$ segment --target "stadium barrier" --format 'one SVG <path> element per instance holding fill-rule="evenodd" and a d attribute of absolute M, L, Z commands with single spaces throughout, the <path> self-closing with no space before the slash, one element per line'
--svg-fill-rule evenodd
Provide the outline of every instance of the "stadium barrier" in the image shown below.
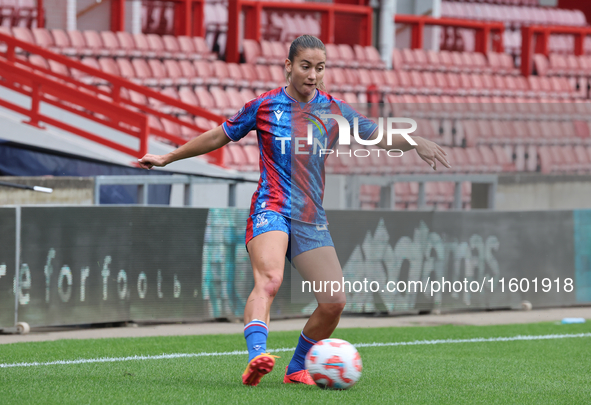
<path fill-rule="evenodd" d="M 487 22 L 453 18 L 423 16 L 419 15 L 408 15 L 396 14 L 394 17 L 395 24 L 406 24 L 411 26 L 411 49 L 422 49 L 424 44 L 424 34 L 425 26 L 434 26 L 458 28 L 470 29 L 475 31 L 475 52 L 486 53 L 491 49 L 495 52 L 503 52 L 503 43 L 502 38 L 505 27 L 503 22 Z"/>
<path fill-rule="evenodd" d="M 241 26 L 240 21 L 241 13 L 244 12 L 244 39 L 252 39 L 258 41 L 262 39 L 262 18 L 263 11 L 270 12 L 275 11 L 285 13 L 301 12 L 319 14 L 321 31 L 319 37 L 324 43 L 329 44 L 335 43 L 335 35 L 337 28 L 337 18 L 352 18 L 358 21 L 352 25 L 350 20 L 345 19 L 348 23 L 346 30 L 356 33 L 357 43 L 365 47 L 372 44 L 373 9 L 367 6 L 333 3 L 329 4 L 323 3 L 313 3 L 309 2 L 295 3 L 272 1 L 263 2 L 247 0 L 234 0 L 228 3 L 228 28 L 226 48 L 226 62 L 240 62 L 240 46 Z"/>
<path fill-rule="evenodd" d="M 148 205 L 149 201 L 149 185 L 169 185 L 178 184 L 183 185 L 183 194 L 182 198 L 185 206 L 190 207 L 192 203 L 193 188 L 197 185 L 210 184 L 227 184 L 228 188 L 228 197 L 227 206 L 232 207 L 236 206 L 236 188 L 238 184 L 250 181 L 243 178 L 226 178 L 206 176 L 198 176 L 180 175 L 177 174 L 169 176 L 128 176 L 124 175 L 120 176 L 96 176 L 94 179 L 94 204 L 99 205 L 101 201 L 101 187 L 105 185 L 137 185 L 137 203 L 140 205 Z M 256 183 L 256 180 L 250 180 L 251 183 Z"/>
<path fill-rule="evenodd" d="M 172 108 L 179 113 L 203 117 L 220 124 L 226 119 L 204 108 L 187 104 L 144 86 L 86 65 L 78 61 L 0 32 L 0 70 L 2 71 L 0 85 L 14 92 L 13 97 L 19 93 L 25 97 L 27 102 L 25 107 L 0 98 L 0 106 L 17 112 L 31 119 L 27 123 L 42 128 L 43 123 L 54 126 L 67 132 L 96 142 L 113 149 L 140 158 L 146 153 L 149 135 L 153 135 L 177 145 L 185 144 L 187 139 L 169 133 L 164 129 L 155 127 L 149 118 L 150 115 L 170 122 L 197 133 L 204 133 L 206 129 L 161 111 L 164 106 Z M 41 57 L 65 69 L 80 71 L 84 77 L 78 80 L 68 76 L 37 65 L 22 57 L 24 53 Z M 107 138 L 102 131 L 89 132 L 86 126 L 71 118 L 81 117 L 91 124 L 98 123 L 106 129 L 112 129 L 120 133 L 116 138 L 119 142 Z M 133 91 L 163 104 L 160 110 L 139 104 L 123 96 Z M 221 165 L 223 161 L 223 149 L 218 149 L 204 158 L 212 163 Z M 46 114 L 48 105 L 56 108 L 67 120 L 56 120 L 52 114 Z M 96 81 L 109 89 L 104 90 L 83 81 Z M 125 140 L 134 146 L 129 146 L 121 141 L 121 135 L 127 135 L 137 139 Z"/>
<path fill-rule="evenodd" d="M 198 36 L 203 37 L 205 34 L 204 17 L 205 13 L 205 0 L 167 0 L 165 1 L 174 3 L 174 22 L 173 27 L 175 36 L 179 36 L 183 35 L 190 36 Z M 125 0 L 111 0 L 111 7 L 110 26 L 112 31 L 125 31 L 126 11 L 126 4 Z"/>
<path fill-rule="evenodd" d="M 533 68 L 533 55 L 539 53 L 548 57 L 550 53 L 550 36 L 553 34 L 560 34 L 572 36 L 574 48 L 573 51 L 574 55 L 579 56 L 584 55 L 584 46 L 585 38 L 591 34 L 591 28 L 587 27 L 555 26 L 544 26 L 530 25 L 521 27 L 521 36 L 522 40 L 521 51 L 521 74 L 526 77 L 531 75 Z"/>
<path fill-rule="evenodd" d="M 244 209 L 202 209 L 155 207 L 24 207 L 0 207 L 0 328 L 12 327 L 17 322 L 25 322 L 32 326 L 66 325 L 129 321 L 200 321 L 221 318 L 241 318 L 253 281 L 249 259 L 244 246 L 245 225 L 248 211 Z M 591 304 L 591 210 L 569 211 L 506 212 L 481 211 L 461 212 L 409 212 L 328 210 L 330 228 L 346 280 L 352 283 L 380 283 L 380 291 L 348 291 L 346 311 L 352 313 L 386 312 L 390 314 L 413 311 L 519 308 L 524 300 L 531 302 L 534 308 Z M 271 315 L 274 319 L 308 315 L 316 306 L 311 294 L 306 291 L 298 274 L 287 263 L 284 281 L 273 304 Z M 449 287 L 443 292 L 433 283 L 449 281 Z M 397 288 L 397 292 L 383 291 L 388 282 Z"/>

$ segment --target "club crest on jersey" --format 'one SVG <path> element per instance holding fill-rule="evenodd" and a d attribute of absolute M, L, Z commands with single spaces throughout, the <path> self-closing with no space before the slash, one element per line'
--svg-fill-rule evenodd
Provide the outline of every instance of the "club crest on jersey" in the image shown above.
<path fill-rule="evenodd" d="M 285 111 L 278 110 L 276 111 L 274 111 L 274 113 L 278 121 L 281 119 L 282 115 L 284 112 Z"/>
<path fill-rule="evenodd" d="M 265 217 L 265 213 L 262 213 L 258 215 L 256 221 L 256 228 L 259 228 L 268 224 L 268 220 Z"/>

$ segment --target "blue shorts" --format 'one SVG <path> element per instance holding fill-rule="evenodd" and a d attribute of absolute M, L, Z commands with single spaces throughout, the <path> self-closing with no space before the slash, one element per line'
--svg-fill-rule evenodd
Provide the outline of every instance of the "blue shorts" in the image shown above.
<path fill-rule="evenodd" d="M 290 219 L 274 211 L 264 211 L 259 213 L 252 215 L 247 219 L 246 240 L 246 246 L 252 238 L 269 231 L 281 231 L 286 233 L 289 238 L 288 246 L 286 256 L 291 263 L 292 258 L 300 254 L 313 249 L 326 246 L 330 246 L 335 247 L 329 231 L 327 225 L 316 225 Z"/>

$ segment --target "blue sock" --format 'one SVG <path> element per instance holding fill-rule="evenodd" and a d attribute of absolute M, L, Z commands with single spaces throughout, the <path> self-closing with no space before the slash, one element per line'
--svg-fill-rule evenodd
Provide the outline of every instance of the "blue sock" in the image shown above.
<path fill-rule="evenodd" d="M 305 357 L 311 348 L 317 341 L 314 340 L 304 335 L 303 331 L 302 331 L 296 348 L 293 356 L 288 366 L 287 374 L 291 374 L 298 371 L 305 369 Z"/>
<path fill-rule="evenodd" d="M 268 334 L 268 328 L 265 322 L 256 319 L 244 326 L 244 334 L 246 341 L 247 347 L 249 354 L 249 362 L 255 357 L 261 354 L 266 352 L 266 346 Z"/>

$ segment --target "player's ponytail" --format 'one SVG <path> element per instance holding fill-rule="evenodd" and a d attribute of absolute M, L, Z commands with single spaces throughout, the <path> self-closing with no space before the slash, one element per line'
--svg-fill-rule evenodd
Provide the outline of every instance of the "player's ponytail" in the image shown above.
<path fill-rule="evenodd" d="M 319 49 L 326 53 L 325 47 L 322 41 L 318 38 L 312 35 L 305 34 L 296 38 L 291 44 L 289 51 L 288 59 L 293 63 L 296 57 L 301 50 L 308 49 Z M 322 80 L 315 86 L 321 90 L 325 91 L 325 86 Z M 291 73 L 287 73 L 286 79 L 289 85 L 291 81 Z"/>

